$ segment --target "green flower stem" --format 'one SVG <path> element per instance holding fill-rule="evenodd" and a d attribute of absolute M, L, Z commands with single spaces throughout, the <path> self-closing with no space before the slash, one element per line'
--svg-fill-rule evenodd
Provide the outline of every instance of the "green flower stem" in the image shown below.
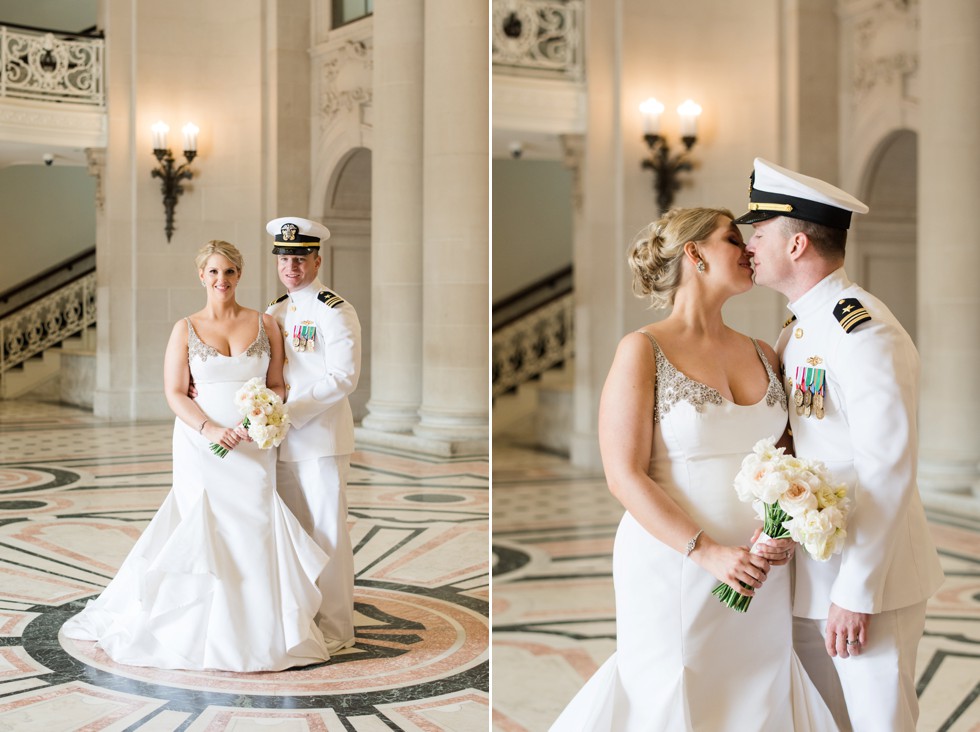
<path fill-rule="evenodd" d="M 782 509 L 778 502 L 771 504 L 764 504 L 765 512 L 763 531 L 769 537 L 775 539 L 788 538 L 790 534 L 783 524 L 790 520 L 790 516 Z M 725 583 L 720 583 L 713 589 L 711 594 L 719 598 L 721 602 L 737 612 L 747 612 L 752 597 L 741 594 Z M 741 583 L 743 587 L 748 588 L 747 584 Z"/>
<path fill-rule="evenodd" d="M 229 453 L 228 449 L 216 443 L 211 443 L 209 447 L 213 454 L 220 458 L 224 458 Z M 247 416 L 242 419 L 242 426 L 247 430 L 250 425 L 250 423 Z"/>

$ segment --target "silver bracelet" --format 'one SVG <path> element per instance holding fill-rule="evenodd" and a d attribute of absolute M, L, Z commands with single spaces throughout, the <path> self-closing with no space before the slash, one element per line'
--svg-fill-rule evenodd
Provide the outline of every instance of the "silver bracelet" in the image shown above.
<path fill-rule="evenodd" d="M 685 547 L 684 556 L 687 557 L 693 552 L 696 547 L 699 538 L 702 534 L 704 530 L 699 530 L 687 543 Z"/>

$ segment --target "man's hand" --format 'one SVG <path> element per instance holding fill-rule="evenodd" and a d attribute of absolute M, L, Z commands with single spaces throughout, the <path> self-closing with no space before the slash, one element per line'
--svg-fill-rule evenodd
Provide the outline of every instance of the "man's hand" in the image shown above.
<path fill-rule="evenodd" d="M 826 630 L 825 644 L 828 654 L 833 657 L 847 658 L 860 655 L 867 643 L 871 615 L 849 611 L 840 607 L 835 604 L 831 604 L 829 612 Z"/>
<path fill-rule="evenodd" d="M 190 379 L 187 395 L 191 400 L 195 399 L 198 394 L 193 379 Z"/>

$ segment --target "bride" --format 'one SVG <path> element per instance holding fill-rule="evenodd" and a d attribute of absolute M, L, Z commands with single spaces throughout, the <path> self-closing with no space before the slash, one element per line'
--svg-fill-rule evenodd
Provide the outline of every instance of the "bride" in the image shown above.
<path fill-rule="evenodd" d="M 322 601 L 315 582 L 328 559 L 277 496 L 275 478 L 276 450 L 260 450 L 247 436 L 234 403 L 235 391 L 253 377 L 263 377 L 268 387 L 284 397 L 283 344 L 275 319 L 238 305 L 235 292 L 242 273 L 242 255 L 229 242 L 210 241 L 200 251 L 195 261 L 208 298 L 204 309 L 175 323 L 165 354 L 164 386 L 168 403 L 176 416 L 173 439 L 173 488 L 107 588 L 78 615 L 68 621 L 61 630 L 67 637 L 97 642 L 112 659 L 122 664 L 183 669 L 213 669 L 242 672 L 278 670 L 322 662 L 329 658 L 324 640 L 313 619 Z M 223 459 L 210 452 L 211 443 L 229 450 Z M 198 393 L 194 400 L 187 396 L 191 377 Z"/>
<path fill-rule="evenodd" d="M 721 314 L 725 301 L 752 288 L 752 270 L 742 237 L 727 209 L 674 209 L 639 234 L 629 254 L 635 292 L 659 307 L 673 306 L 668 317 L 622 338 L 602 392 L 599 419 L 600 448 L 609 488 L 626 509 L 614 543 L 613 568 L 617 615 L 617 650 L 581 690 L 552 727 L 552 732 L 752 731 L 835 730 L 833 720 L 793 652 L 790 580 L 786 564 L 794 552 L 792 540 L 769 541 L 754 555 L 746 545 L 760 525 L 750 504 L 740 502 L 732 484 L 743 458 L 762 437 L 782 438 L 787 424 L 787 405 L 773 348 L 726 327 Z M 710 594 L 720 580 L 753 598 L 747 614 L 737 613 Z"/>

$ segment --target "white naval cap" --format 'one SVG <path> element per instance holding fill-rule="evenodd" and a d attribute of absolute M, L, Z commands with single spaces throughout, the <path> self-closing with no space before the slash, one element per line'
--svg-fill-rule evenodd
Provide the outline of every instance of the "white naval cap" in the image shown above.
<path fill-rule="evenodd" d="M 749 211 L 735 220 L 735 224 L 750 224 L 779 216 L 795 218 L 839 229 L 849 229 L 852 213 L 866 214 L 869 210 L 868 206 L 848 193 L 824 181 L 789 170 L 761 158 L 755 158 L 753 171 L 751 178 Z"/>
<path fill-rule="evenodd" d="M 305 218 L 295 217 L 281 217 L 269 221 L 266 226 L 266 231 L 276 239 L 272 254 L 292 254 L 303 255 L 319 250 L 320 242 L 329 239 L 330 233 L 327 227 L 320 223 Z"/>

